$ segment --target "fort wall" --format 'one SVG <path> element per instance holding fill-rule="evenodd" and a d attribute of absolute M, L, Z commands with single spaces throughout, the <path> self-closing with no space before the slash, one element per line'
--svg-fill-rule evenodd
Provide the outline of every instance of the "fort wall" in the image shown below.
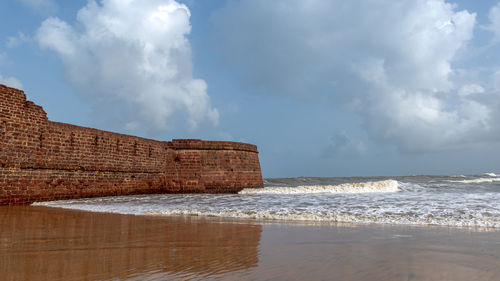
<path fill-rule="evenodd" d="M 22 204 L 41 201 L 102 196 L 159 193 L 214 193 L 235 192 L 248 187 L 259 187 L 263 186 L 257 147 L 250 144 L 232 142 L 206 141 L 189 139 L 185 140 L 159 141 L 56 122 L 49 121 L 43 108 L 26 99 L 24 92 L 16 89 L 0 85 L 0 204 Z"/>

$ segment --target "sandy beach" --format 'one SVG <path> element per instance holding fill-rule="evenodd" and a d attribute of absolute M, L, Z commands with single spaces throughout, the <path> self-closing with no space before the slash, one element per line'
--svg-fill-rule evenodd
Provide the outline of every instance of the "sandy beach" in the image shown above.
<path fill-rule="evenodd" d="M 310 224 L 233 220 L 217 218 L 140 216 L 85 212 L 38 206 L 1 206 L 0 211 L 0 280 L 154 280 L 177 279 L 268 280 L 500 280 L 500 232 L 441 227 L 374 225 L 350 225 Z"/>

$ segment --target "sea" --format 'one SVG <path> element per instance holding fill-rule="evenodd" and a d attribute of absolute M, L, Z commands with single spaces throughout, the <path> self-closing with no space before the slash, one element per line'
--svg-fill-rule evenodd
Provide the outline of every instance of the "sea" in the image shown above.
<path fill-rule="evenodd" d="M 497 231 L 500 227 L 500 175 L 493 173 L 473 175 L 427 176 L 423 175 L 390 177 L 337 177 L 331 178 L 307 177 L 264 179 L 265 188 L 253 189 L 245 189 L 236 194 L 164 194 L 108 197 L 33 203 L 37 205 L 97 212 L 142 215 L 167 216 L 194 216 L 239 219 L 267 222 L 372 224 L 433 225 Z"/>

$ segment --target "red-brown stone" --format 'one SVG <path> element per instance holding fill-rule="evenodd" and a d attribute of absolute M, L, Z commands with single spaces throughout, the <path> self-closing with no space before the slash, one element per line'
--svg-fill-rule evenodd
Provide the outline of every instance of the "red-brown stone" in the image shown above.
<path fill-rule="evenodd" d="M 23 91 L 0 85 L 0 204 L 24 204 L 40 201 L 118 195 L 161 193 L 232 193 L 248 187 L 262 187 L 263 184 L 256 145 L 233 142 L 207 141 L 192 139 L 184 139 L 168 141 L 159 141 L 56 122 L 49 121 L 43 108 L 27 100 Z"/>

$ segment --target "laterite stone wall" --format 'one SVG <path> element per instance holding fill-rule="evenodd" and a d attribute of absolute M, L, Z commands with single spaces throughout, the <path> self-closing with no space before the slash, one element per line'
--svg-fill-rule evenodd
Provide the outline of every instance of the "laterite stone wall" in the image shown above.
<path fill-rule="evenodd" d="M 206 192 L 213 193 L 236 192 L 244 188 L 263 186 L 257 147 L 253 145 L 243 143 L 191 140 L 158 141 L 67 124 L 49 121 L 43 108 L 26 99 L 25 94 L 19 90 L 0 85 L 0 204 L 23 204 L 39 201 L 130 194 Z"/>
<path fill-rule="evenodd" d="M 168 149 L 167 162 L 167 185 L 172 189 L 179 188 L 178 192 L 192 192 L 199 191 L 212 193 L 237 192 L 243 188 L 260 187 L 263 185 L 257 147 L 249 144 L 230 142 L 193 140 L 174 140 L 167 144 Z"/>

